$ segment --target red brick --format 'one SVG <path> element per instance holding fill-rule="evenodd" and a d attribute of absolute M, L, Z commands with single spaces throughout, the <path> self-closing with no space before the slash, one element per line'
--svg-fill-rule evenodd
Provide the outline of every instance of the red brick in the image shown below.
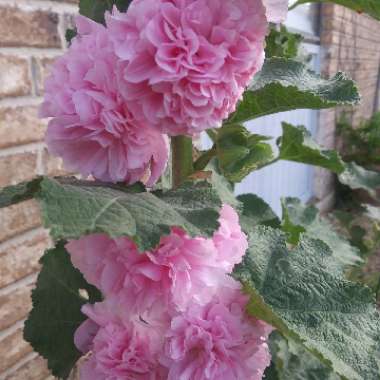
<path fill-rule="evenodd" d="M 69 173 L 68 172 L 64 170 L 62 159 L 49 154 L 47 149 L 45 149 L 43 155 L 44 174 L 46 175 L 53 176 L 59 176 L 66 175 Z"/>
<path fill-rule="evenodd" d="M 61 48 L 61 42 L 58 30 L 59 17 L 56 13 L 45 11 L 25 11 L 15 7 L 4 6 L 0 8 L 0 20 L 6 20 L 6 22 L 0 22 L 0 46 L 11 47 L 16 47 L 25 46 L 30 47 Z"/>
<path fill-rule="evenodd" d="M 18 96 L 27 95 L 31 93 L 31 82 L 29 76 L 28 60 L 12 56 L 0 55 L 0 99 L 6 97 Z M 8 23 L 6 22 L 2 22 L 0 25 Z"/>
<path fill-rule="evenodd" d="M 25 202 L 2 209 L 0 209 L 0 242 L 4 242 L 4 241 L 21 233 L 32 229 L 37 227 L 41 225 L 40 212 L 39 208 L 36 201 L 31 200 Z"/>
<path fill-rule="evenodd" d="M 35 106 L 25 106 L 27 107 L 4 108 L 0 108 L 0 148 L 4 148 L 17 145 L 39 141 L 43 140 L 46 129 L 46 122 L 38 118 L 38 108 Z"/>
<path fill-rule="evenodd" d="M 42 380 L 46 379 L 49 375 L 49 369 L 48 371 L 46 360 L 40 357 L 36 357 L 21 367 L 11 374 L 5 377 L 4 380 Z"/>
<path fill-rule="evenodd" d="M 8 246 L 6 248 L 0 249 L 0 288 L 4 287 L 39 270 L 39 260 L 45 250 L 50 244 L 50 240 L 47 232 L 41 231 L 35 235 Z"/>
<path fill-rule="evenodd" d="M 29 285 L 27 286 L 22 286 L 14 291 L 0 296 L 0 331 L 6 329 L 10 327 L 17 322 L 21 320 L 25 319 L 31 307 L 31 290 L 34 285 Z"/>
<path fill-rule="evenodd" d="M 36 176 L 37 164 L 37 153 L 31 152 L 27 152 L 23 153 L 13 154 L 8 156 L 0 157 L 0 187 L 2 187 L 13 184 L 16 184 L 20 182 L 34 178 Z"/>
<path fill-rule="evenodd" d="M 33 65 L 35 70 L 36 88 L 37 95 L 42 95 L 44 91 L 44 84 L 46 79 L 50 73 L 50 70 L 51 66 L 55 60 L 55 58 L 35 58 L 37 59 L 33 59 Z"/>
<path fill-rule="evenodd" d="M 14 365 L 25 356 L 32 351 L 31 347 L 28 343 L 23 340 L 23 334 L 22 327 L 13 333 L 0 340 L 0 373 L 10 367 Z"/>

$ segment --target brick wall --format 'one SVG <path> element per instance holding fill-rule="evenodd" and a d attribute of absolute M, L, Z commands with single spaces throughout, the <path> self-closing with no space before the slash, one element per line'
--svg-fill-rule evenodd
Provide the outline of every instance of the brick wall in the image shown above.
<path fill-rule="evenodd" d="M 355 126 L 364 118 L 369 118 L 377 107 L 376 96 L 380 64 L 380 23 L 364 14 L 359 14 L 337 5 L 323 4 L 321 8 L 321 38 L 322 60 L 322 74 L 332 77 L 338 71 L 343 71 L 350 75 L 357 83 L 362 97 L 361 105 L 343 110 L 335 109 L 321 111 L 318 138 L 321 143 L 328 148 L 336 147 L 335 126 L 341 112 L 347 112 Z M 317 170 L 315 178 L 315 189 L 316 195 L 322 209 L 328 209 L 334 202 L 335 177 L 325 170 Z"/>
<path fill-rule="evenodd" d="M 77 10 L 76 0 L 0 0 L 0 187 L 30 179 L 36 175 L 47 174 L 53 175 L 61 172 L 60 161 L 49 157 L 42 141 L 47 124 L 37 118 L 37 108 L 41 101 L 43 82 L 48 66 L 55 57 L 61 54 L 66 45 L 64 37 L 65 30 L 72 22 L 73 15 Z M 31 348 L 22 338 L 22 326 L 30 307 L 30 291 L 36 279 L 39 257 L 49 243 L 48 236 L 41 226 L 38 208 L 34 201 L 28 201 L 21 204 L 0 210 L 0 380 L 42 380 L 50 378 L 45 362 L 34 353 Z"/>

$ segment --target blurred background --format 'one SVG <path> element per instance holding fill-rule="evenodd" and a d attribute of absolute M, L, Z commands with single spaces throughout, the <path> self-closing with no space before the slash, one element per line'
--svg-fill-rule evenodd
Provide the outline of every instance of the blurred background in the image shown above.
<path fill-rule="evenodd" d="M 59 175 L 64 173 L 60 160 L 49 155 L 43 142 L 46 122 L 38 119 L 37 111 L 43 95 L 43 82 L 54 59 L 66 49 L 65 32 L 68 27 L 72 27 L 77 8 L 77 0 L 0 0 L 0 187 L 6 186 L 30 179 L 38 175 Z M 29 201 L 0 210 L 0 380 L 42 380 L 50 378 L 45 363 L 22 338 L 22 326 L 30 307 L 30 291 L 36 279 L 39 259 L 43 251 L 49 244 L 49 239 L 41 224 L 38 208 L 34 201 Z M 373 115 L 379 109 L 380 63 L 380 30 L 378 22 L 365 15 L 360 15 L 338 6 L 326 3 L 322 5 L 304 5 L 290 12 L 287 24 L 288 30 L 304 35 L 303 51 L 310 57 L 310 67 L 326 76 L 333 76 L 338 70 L 345 71 L 357 82 L 363 98 L 361 105 L 344 111 L 347 125 L 355 127 Z M 237 188 L 237 193 L 255 192 L 264 198 L 280 214 L 279 198 L 283 196 L 296 196 L 306 202 L 313 201 L 323 211 L 329 211 L 336 203 L 337 197 L 335 177 L 327 171 L 289 162 L 280 162 L 247 177 Z M 331 149 L 337 146 L 336 127 L 343 111 L 333 109 L 319 112 L 306 110 L 285 113 L 259 119 L 249 124 L 250 131 L 267 135 L 275 136 L 280 134 L 282 121 L 288 121 L 293 124 L 306 126 L 321 145 Z"/>

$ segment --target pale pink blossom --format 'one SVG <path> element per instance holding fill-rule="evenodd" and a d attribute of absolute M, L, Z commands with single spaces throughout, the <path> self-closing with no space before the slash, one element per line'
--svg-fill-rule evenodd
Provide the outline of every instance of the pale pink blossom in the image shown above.
<path fill-rule="evenodd" d="M 230 206 L 225 205 L 221 208 L 219 221 L 220 226 L 212 238 L 190 237 L 181 228 L 172 228 L 171 233 L 162 237 L 158 246 L 148 252 L 140 253 L 135 244 L 129 238 L 123 237 L 112 239 L 104 234 L 92 234 L 67 243 L 66 248 L 70 255 L 73 265 L 81 271 L 87 281 L 98 288 L 105 295 L 119 294 L 125 305 L 139 313 L 152 313 L 151 318 L 155 319 L 161 308 L 167 309 L 169 304 L 174 304 L 176 308 L 182 309 L 186 308 L 187 303 L 194 300 L 202 304 L 209 301 L 220 286 L 235 287 L 235 283 L 228 274 L 232 271 L 234 265 L 240 262 L 247 248 L 247 240 L 239 225 L 238 215 Z"/>
<path fill-rule="evenodd" d="M 140 260 L 144 259 L 144 255 L 140 255 L 135 244 L 129 238 L 123 237 L 115 239 L 110 239 L 106 234 L 91 234 L 93 235 L 84 236 L 77 240 L 72 240 L 66 244 L 66 248 L 70 255 L 73 265 L 80 270 L 87 282 L 97 287 L 104 295 L 111 294 L 115 294 L 123 288 L 126 275 L 129 267 Z"/>
<path fill-rule="evenodd" d="M 78 348 L 85 352 L 90 352 L 88 358 L 80 366 L 80 372 L 81 380 L 117 380 L 121 379 L 140 380 L 167 380 L 167 371 L 159 362 L 158 358 L 161 353 L 164 337 L 164 332 L 149 324 L 137 316 L 130 315 L 128 310 L 117 307 L 117 300 L 113 299 L 111 303 L 107 301 L 92 306 L 87 304 L 82 311 L 91 318 L 79 327 L 75 336 L 75 342 Z"/>
<path fill-rule="evenodd" d="M 240 290 L 230 291 L 223 289 L 215 298 L 205 305 L 194 304 L 189 306 L 186 311 L 173 318 L 165 346 L 165 354 L 161 357 L 161 361 L 169 370 L 168 380 L 261 380 L 265 369 L 270 364 L 270 355 L 267 342 L 268 335 L 272 331 L 271 327 L 262 322 L 246 316 L 245 309 L 247 298 L 243 296 Z"/>
<path fill-rule="evenodd" d="M 262 0 L 134 0 L 126 13 L 120 13 L 116 9 L 105 17 L 115 45 L 115 51 L 121 61 L 121 91 L 135 117 L 146 120 L 160 130 L 171 135 L 186 134 L 192 135 L 206 129 L 220 126 L 221 122 L 234 110 L 245 88 L 255 73 L 260 70 L 264 59 L 264 43 L 268 25 Z"/>
<path fill-rule="evenodd" d="M 286 18 L 288 10 L 289 0 L 263 0 L 264 7 L 266 8 L 266 15 L 269 22 L 277 23 L 284 22 Z"/>
<path fill-rule="evenodd" d="M 159 323 L 158 318 L 167 317 L 163 315 L 167 304 L 162 302 L 162 297 L 167 298 L 165 289 L 162 285 L 162 268 L 153 263 L 146 253 L 140 253 L 132 240 L 126 237 L 112 239 L 104 234 L 92 234 L 70 242 L 66 244 L 66 248 L 70 255 L 73 265 L 80 270 L 87 281 L 98 288 L 104 296 L 109 297 L 115 296 L 125 308 L 133 312 L 138 313 L 146 319 L 153 320 Z"/>
<path fill-rule="evenodd" d="M 173 228 L 171 233 L 167 236 L 162 237 L 159 246 L 153 251 L 147 253 L 150 258 L 161 270 L 161 278 L 160 282 L 163 289 L 167 289 L 166 295 L 168 304 L 172 304 L 178 310 L 184 310 L 187 306 L 189 302 L 194 301 L 200 304 L 204 304 L 210 300 L 218 289 L 222 286 L 235 288 L 236 284 L 219 263 L 218 260 L 218 253 L 212 240 L 199 237 L 191 238 L 181 229 L 177 228 Z"/>
<path fill-rule="evenodd" d="M 239 221 L 239 217 L 235 210 L 230 205 L 224 205 L 221 210 L 219 220 L 220 226 L 213 236 L 213 241 L 217 249 L 217 257 L 221 267 L 228 273 L 232 272 L 233 268 L 236 264 L 240 263 L 248 247 L 247 237 L 240 227 Z"/>
<path fill-rule="evenodd" d="M 86 176 L 91 175 L 102 181 L 133 183 L 146 178 L 149 187 L 161 176 L 168 158 L 168 142 L 165 136 L 133 117 L 126 102 L 121 98 L 118 86 L 118 59 L 114 52 L 106 27 L 80 16 L 77 20 L 78 37 L 74 39 L 68 51 L 54 63 L 50 77 L 45 82 L 45 99 L 40 110 L 40 117 L 52 117 L 47 130 L 46 140 L 50 153 L 62 157 L 66 168 Z"/>

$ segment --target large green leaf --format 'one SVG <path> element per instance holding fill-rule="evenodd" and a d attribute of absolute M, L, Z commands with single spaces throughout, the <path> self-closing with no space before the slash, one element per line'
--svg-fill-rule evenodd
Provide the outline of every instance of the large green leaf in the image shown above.
<path fill-rule="evenodd" d="M 342 73 L 338 73 L 332 79 L 324 79 L 313 71 L 309 70 L 307 66 L 300 62 L 283 58 L 269 58 L 265 63 L 260 73 L 255 76 L 252 84 L 244 94 L 243 99 L 238 106 L 236 112 L 232 114 L 225 124 L 234 124 L 241 123 L 256 118 L 270 114 L 297 109 L 318 109 L 334 107 L 338 105 L 351 104 L 356 104 L 360 99 L 356 85 Z"/>
<path fill-rule="evenodd" d="M 349 266 L 355 265 L 361 262 L 360 252 L 357 248 L 352 246 L 344 237 L 335 232 L 334 227 L 325 219 L 320 216 L 318 210 L 314 205 L 306 206 L 301 203 L 299 199 L 291 198 L 287 198 L 282 201 L 283 221 L 283 230 L 288 233 L 290 238 L 288 241 L 293 244 L 298 244 L 302 233 L 304 233 L 311 238 L 318 238 L 327 244 L 332 249 L 331 265 L 343 269 Z"/>
<path fill-rule="evenodd" d="M 224 176 L 229 180 L 233 182 L 240 182 L 250 173 L 261 168 L 273 160 L 273 152 L 271 146 L 264 142 L 269 139 L 265 136 L 251 134 L 247 129 L 240 125 L 232 125 L 221 128 L 218 132 L 216 143 L 216 153 L 220 168 Z"/>
<path fill-rule="evenodd" d="M 190 235 L 211 235 L 218 226 L 218 219 L 221 202 L 217 193 L 208 182 L 201 182 L 186 184 L 175 190 L 137 193 L 121 188 L 105 186 L 93 181 L 79 181 L 72 178 L 52 179 L 44 178 L 41 183 L 41 189 L 38 196 L 41 204 L 43 219 L 46 227 L 50 229 L 52 237 L 57 240 L 61 239 L 78 238 L 83 235 L 98 232 L 107 234 L 113 238 L 120 236 L 128 236 L 135 240 L 141 250 L 148 250 L 156 245 L 162 235 L 167 234 L 172 226 L 182 226 Z"/>
<path fill-rule="evenodd" d="M 211 176 L 210 181 L 214 189 L 217 193 L 219 197 L 224 204 L 228 204 L 236 210 L 240 210 L 241 206 L 240 202 L 236 198 L 234 194 L 234 184 L 228 180 L 221 174 L 217 159 L 213 158 L 207 165 L 205 168 L 205 172 L 211 172 Z"/>
<path fill-rule="evenodd" d="M 247 226 L 243 226 L 249 237 L 249 249 L 242 262 L 234 270 L 234 276 L 243 283 L 245 289 L 251 297 L 248 312 L 258 318 L 266 321 L 274 326 L 284 335 L 295 339 L 328 364 L 339 374 L 350 380 L 377 380 L 380 372 L 379 363 L 380 320 L 371 291 L 366 287 L 347 281 L 340 271 L 331 266 L 332 253 L 328 246 L 320 240 L 313 240 L 306 236 L 302 237 L 297 247 L 290 251 L 287 246 L 285 236 L 281 231 L 261 226 L 251 229 Z"/>
<path fill-rule="evenodd" d="M 283 134 L 279 141 L 279 148 L 280 152 L 279 157 L 281 159 L 318 166 L 328 169 L 336 173 L 342 173 L 345 169 L 344 163 L 337 152 L 334 150 L 325 150 L 318 145 L 312 138 L 310 132 L 306 130 L 303 126 L 294 126 L 287 123 L 282 123 Z"/>
<path fill-rule="evenodd" d="M 79 10 L 80 14 L 100 23 L 104 23 L 104 15 L 106 11 L 111 11 L 114 5 L 121 11 L 126 11 L 128 7 L 132 0 L 80 0 L 79 5 Z"/>
<path fill-rule="evenodd" d="M 278 380 L 339 380 L 342 378 L 334 373 L 331 368 L 326 365 L 308 351 L 300 344 L 290 339 L 287 340 L 275 331 L 270 338 L 270 344 L 272 356 L 272 360 L 275 364 L 276 371 Z"/>
<path fill-rule="evenodd" d="M 53 249 L 47 251 L 41 260 L 42 269 L 38 277 L 36 288 L 32 291 L 33 308 L 25 324 L 24 333 L 25 340 L 29 342 L 37 352 L 47 359 L 49 368 L 55 377 L 67 378 L 75 363 L 81 355 L 74 345 L 74 332 L 85 319 L 80 310 L 82 305 L 88 302 L 92 303 L 100 300 L 100 293 L 85 281 L 81 273 L 72 266 L 69 255 L 64 248 L 62 241 Z M 83 298 L 80 294 L 80 290 L 85 290 L 89 298 Z"/>
<path fill-rule="evenodd" d="M 240 201 L 242 205 L 242 209 L 240 213 L 240 220 L 242 225 L 247 225 L 251 228 L 260 225 L 269 226 L 275 228 L 280 228 L 280 220 L 267 203 L 255 194 L 242 194 L 237 197 L 238 201 Z"/>
<path fill-rule="evenodd" d="M 33 198 L 36 193 L 39 189 L 42 178 L 38 177 L 28 182 L 24 182 L 13 186 L 9 186 L 2 189 L 0 189 L 0 208 L 7 207 L 14 204 Z"/>
<path fill-rule="evenodd" d="M 341 5 L 356 11 L 360 13 L 366 13 L 371 16 L 380 21 L 380 0 L 299 0 L 290 8 L 292 9 L 297 6 L 302 4 L 309 3 L 333 3 Z"/>
<path fill-rule="evenodd" d="M 374 198 L 376 198 L 376 190 L 380 188 L 380 175 L 378 172 L 372 171 L 367 170 L 353 162 L 346 164 L 345 171 L 340 174 L 338 178 L 341 183 L 355 190 L 361 189 L 366 191 Z"/>

